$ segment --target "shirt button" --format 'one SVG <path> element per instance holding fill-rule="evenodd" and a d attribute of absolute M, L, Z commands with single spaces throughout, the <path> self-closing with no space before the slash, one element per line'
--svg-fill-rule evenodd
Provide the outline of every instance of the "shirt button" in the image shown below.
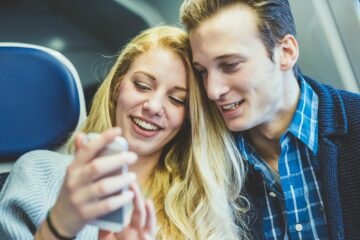
<path fill-rule="evenodd" d="M 274 198 L 277 196 L 276 193 L 272 192 L 269 192 L 269 196 L 273 197 Z"/>
<path fill-rule="evenodd" d="M 300 232 L 301 231 L 303 230 L 303 226 L 300 224 L 296 224 L 295 227 L 296 231 Z"/>

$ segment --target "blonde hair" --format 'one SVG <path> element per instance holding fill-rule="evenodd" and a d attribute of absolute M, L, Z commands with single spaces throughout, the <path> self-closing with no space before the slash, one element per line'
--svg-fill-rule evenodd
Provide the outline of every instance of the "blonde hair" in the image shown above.
<path fill-rule="evenodd" d="M 244 168 L 238 153 L 235 149 L 233 140 L 215 106 L 209 104 L 204 93 L 194 75 L 191 65 L 188 37 L 184 31 L 175 27 L 162 26 L 146 30 L 129 42 L 122 51 L 116 62 L 97 92 L 94 98 L 91 110 L 83 128 L 83 132 L 101 132 L 116 125 L 115 113 L 118 94 L 118 85 L 136 57 L 155 47 L 168 49 L 181 58 L 186 68 L 189 87 L 189 100 L 187 117 L 183 126 L 174 140 L 164 148 L 162 156 L 154 170 L 146 186 L 142 186 L 147 195 L 154 200 L 159 228 L 156 239 L 235 239 L 239 234 L 245 236 L 245 228 L 242 219 L 245 211 L 244 202 L 239 195 L 243 184 Z M 235 219 L 240 223 L 240 227 L 235 224 Z"/>

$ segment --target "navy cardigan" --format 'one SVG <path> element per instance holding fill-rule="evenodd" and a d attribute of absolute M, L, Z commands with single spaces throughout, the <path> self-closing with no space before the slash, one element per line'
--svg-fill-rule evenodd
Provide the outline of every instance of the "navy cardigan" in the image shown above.
<path fill-rule="evenodd" d="M 319 127 L 318 142 L 319 146 L 318 157 L 320 163 L 321 175 L 322 194 L 328 226 L 329 237 L 332 239 L 360 239 L 360 94 L 351 93 L 343 90 L 338 90 L 326 85 L 317 82 L 308 77 L 304 76 L 304 79 L 308 82 L 319 97 L 318 121 Z M 250 202 L 254 205 L 252 210 L 249 214 L 250 218 L 250 225 L 251 233 L 255 239 L 263 239 L 262 222 L 261 217 L 257 211 L 260 208 L 255 201 L 259 189 L 253 188 L 251 182 L 260 180 L 259 173 L 254 172 L 250 167 L 247 179 L 246 189 Z"/>

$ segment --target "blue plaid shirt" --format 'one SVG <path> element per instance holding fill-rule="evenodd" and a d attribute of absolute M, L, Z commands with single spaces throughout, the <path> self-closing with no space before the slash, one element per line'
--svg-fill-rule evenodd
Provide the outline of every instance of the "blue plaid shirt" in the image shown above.
<path fill-rule="evenodd" d="M 261 172 L 262 178 L 253 186 L 263 188 L 261 198 L 257 199 L 262 207 L 263 229 L 265 239 L 328 239 L 326 218 L 323 208 L 323 203 L 320 191 L 321 185 L 319 181 L 320 177 L 319 163 L 316 156 L 318 145 L 318 124 L 317 120 L 318 104 L 318 98 L 316 94 L 304 79 L 299 80 L 301 92 L 297 108 L 291 123 L 286 131 L 280 138 L 281 153 L 279 157 L 278 168 L 278 173 L 274 172 L 270 167 L 248 142 L 243 134 L 237 133 L 235 137 L 240 151 L 244 157 L 253 166 L 255 170 Z"/>

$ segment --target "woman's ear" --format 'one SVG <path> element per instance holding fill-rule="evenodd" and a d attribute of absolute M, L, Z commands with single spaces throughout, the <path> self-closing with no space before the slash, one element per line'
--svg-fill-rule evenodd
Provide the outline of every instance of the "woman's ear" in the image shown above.
<path fill-rule="evenodd" d="M 286 34 L 280 42 L 280 52 L 281 50 L 280 59 L 280 66 L 282 71 L 292 70 L 298 59 L 299 55 L 299 49 L 298 44 L 296 39 L 293 35 L 289 34 Z"/>

